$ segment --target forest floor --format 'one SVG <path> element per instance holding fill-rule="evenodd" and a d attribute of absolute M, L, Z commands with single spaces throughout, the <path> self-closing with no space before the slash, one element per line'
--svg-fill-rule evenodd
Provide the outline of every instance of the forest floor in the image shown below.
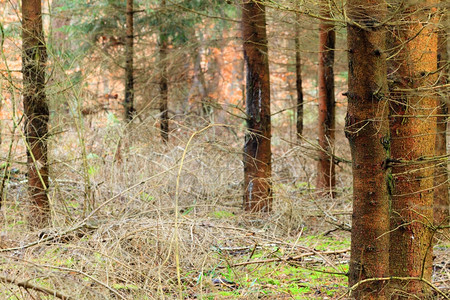
<path fill-rule="evenodd" d="M 249 214 L 242 212 L 242 192 L 241 136 L 222 126 L 212 126 L 200 132 L 185 127 L 184 131 L 172 134 L 170 145 L 160 144 L 157 129 L 152 125 L 138 122 L 125 131 L 113 115 L 108 115 L 106 125 L 87 130 L 85 135 L 80 135 L 70 126 L 58 129 L 65 133 L 53 137 L 51 144 L 52 186 L 49 194 L 52 202 L 53 225 L 43 230 L 29 231 L 26 218 L 27 204 L 25 171 L 22 154 L 12 154 L 14 163 L 8 167 L 3 210 L 3 226 L 1 234 L 0 299 L 53 299 L 56 292 L 70 299 L 173 299 L 180 296 L 185 299 L 348 299 L 347 274 L 350 254 L 351 180 L 349 165 L 344 162 L 338 168 L 338 195 L 333 199 L 318 196 L 314 188 L 314 148 L 310 142 L 297 143 L 275 138 L 273 165 L 274 207 L 271 214 Z M 450 294 L 450 242 L 445 238 L 434 247 L 434 285 L 439 292 Z M 344 143 L 338 143 L 336 154 L 348 157 Z M 17 149 L 21 143 L 19 138 L 12 148 Z"/>

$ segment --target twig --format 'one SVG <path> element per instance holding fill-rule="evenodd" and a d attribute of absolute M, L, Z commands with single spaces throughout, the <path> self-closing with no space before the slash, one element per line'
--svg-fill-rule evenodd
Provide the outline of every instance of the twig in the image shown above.
<path fill-rule="evenodd" d="M 70 300 L 74 299 L 74 298 L 67 296 L 57 291 L 35 285 L 31 283 L 27 280 L 19 282 L 15 279 L 3 276 L 0 276 L 0 282 L 13 284 L 19 287 L 23 288 L 27 290 L 29 289 L 33 290 L 49 295 L 54 296 L 60 299 L 65 300 Z"/>

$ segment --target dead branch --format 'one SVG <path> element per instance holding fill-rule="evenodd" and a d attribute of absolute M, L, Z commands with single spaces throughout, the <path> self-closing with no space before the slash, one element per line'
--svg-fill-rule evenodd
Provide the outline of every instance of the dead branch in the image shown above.
<path fill-rule="evenodd" d="M 289 262 L 298 260 L 304 257 L 316 255 L 323 255 L 338 254 L 345 253 L 350 251 L 350 249 L 342 249 L 344 250 L 329 251 L 325 251 L 321 252 L 317 251 L 303 253 L 299 255 L 291 257 L 281 257 L 269 259 L 261 260 L 257 260 L 238 263 L 228 266 L 230 267 L 234 267 L 247 265 L 256 264 L 262 264 L 274 262 Z M 226 267 L 222 267 L 220 268 L 224 268 Z"/>
<path fill-rule="evenodd" d="M 39 292 L 52 296 L 56 297 L 63 300 L 70 300 L 74 299 L 74 298 L 67 296 L 57 291 L 46 288 L 39 286 L 30 283 L 30 280 L 20 281 L 20 282 L 15 279 L 3 276 L 0 276 L 0 282 L 6 283 L 13 284 L 26 290 L 30 289 Z"/>

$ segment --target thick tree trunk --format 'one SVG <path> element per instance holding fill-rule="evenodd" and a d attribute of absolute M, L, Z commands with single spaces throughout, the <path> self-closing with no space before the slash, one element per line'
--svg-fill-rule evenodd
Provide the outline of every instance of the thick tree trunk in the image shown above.
<path fill-rule="evenodd" d="M 319 145 L 321 149 L 318 162 L 316 187 L 322 195 L 328 195 L 333 196 L 335 192 L 335 166 L 333 156 L 333 151 L 335 139 L 335 108 L 334 85 L 334 70 L 333 72 L 334 63 L 335 33 L 333 24 L 329 22 L 321 20 L 319 27 L 319 72 L 318 76 L 319 90 L 319 96 L 318 137 Z M 325 17 L 329 17 L 330 13 L 328 4 L 329 0 L 321 0 L 321 14 Z"/>
<path fill-rule="evenodd" d="M 23 99 L 25 120 L 25 124 L 24 128 L 27 146 L 28 180 L 31 203 L 31 211 L 30 226 L 35 227 L 44 227 L 49 224 L 50 218 L 50 208 L 47 193 L 47 189 L 49 185 L 48 174 L 47 142 L 48 136 L 48 129 L 49 111 L 45 91 L 45 69 L 47 58 L 46 49 L 42 26 L 41 5 L 41 0 L 22 0 L 22 61 L 23 83 Z"/>
<path fill-rule="evenodd" d="M 133 64 L 134 33 L 133 18 L 134 14 L 133 7 L 133 0 L 127 0 L 126 5 L 126 62 L 125 75 L 126 79 L 125 86 L 125 101 L 124 105 L 125 109 L 125 118 L 127 121 L 131 121 L 133 117 L 135 111 L 134 106 L 134 85 Z"/>
<path fill-rule="evenodd" d="M 245 186 L 244 201 L 244 209 L 248 211 L 257 212 L 266 212 L 271 210 L 272 206 L 271 173 L 271 135 L 270 90 L 268 52 L 266 28 L 265 7 L 261 4 L 253 0 L 244 0 L 242 11 L 242 22 L 244 45 L 244 58 L 246 65 L 247 74 L 246 85 L 246 100 L 247 130 L 245 135 L 244 156 L 244 182 Z"/>
<path fill-rule="evenodd" d="M 393 45 L 398 53 L 392 59 L 392 69 L 397 71 L 392 76 L 390 123 L 391 141 L 391 158 L 394 190 L 392 196 L 390 246 L 390 275 L 404 277 L 419 277 L 431 281 L 432 265 L 432 252 L 433 234 L 430 226 L 433 222 L 433 191 L 434 163 L 428 159 L 435 155 L 436 116 L 437 98 L 430 89 L 437 81 L 437 44 L 436 9 L 437 0 L 427 0 L 414 3 L 400 8 L 400 12 L 395 13 L 404 17 L 398 19 L 393 34 Z M 394 282 L 395 291 L 402 290 L 401 295 L 408 293 L 423 300 L 429 297 L 429 287 L 419 279 L 408 282 Z M 412 299 L 414 296 L 396 296 L 402 299 Z M 401 6 L 406 5 L 401 1 Z"/>
<path fill-rule="evenodd" d="M 295 58 L 296 80 L 297 102 L 297 116 L 296 125 L 297 139 L 303 135 L 303 115 L 304 103 L 303 99 L 302 80 L 301 68 L 302 66 L 301 62 L 300 41 L 300 13 L 296 13 L 295 34 L 295 49 L 296 53 Z"/>
<path fill-rule="evenodd" d="M 388 115 L 386 50 L 386 31 L 384 26 L 378 26 L 384 19 L 386 15 L 386 3 L 382 0 L 349 0 L 349 16 L 357 25 L 349 24 L 347 28 L 348 32 L 348 42 L 349 74 L 348 109 L 345 132 L 351 146 L 353 178 L 353 204 L 351 246 L 351 256 L 349 274 L 349 285 L 352 286 L 364 279 L 388 276 L 389 266 L 389 190 L 388 185 L 390 173 L 386 165 L 389 154 L 390 137 L 389 132 Z M 385 294 L 384 281 L 373 281 L 360 286 L 354 292 L 355 299 L 388 299 Z"/>
<path fill-rule="evenodd" d="M 440 104 L 437 113 L 438 114 L 437 121 L 436 150 L 436 157 L 441 157 L 441 161 L 436 165 L 435 174 L 434 207 L 434 221 L 437 226 L 444 226 L 449 225 L 450 219 L 449 210 L 450 206 L 449 195 L 448 158 L 445 157 L 447 153 L 447 127 L 449 108 L 449 94 L 446 89 L 442 89 L 440 97 Z M 449 83 L 449 72 L 450 68 L 447 64 L 449 59 L 447 49 L 446 23 L 447 19 L 445 15 L 441 19 L 441 27 L 438 34 L 438 69 L 441 69 L 439 83 L 444 85 Z"/>
<path fill-rule="evenodd" d="M 167 66 L 168 36 L 163 27 L 161 27 L 160 32 L 160 48 L 159 52 L 160 68 L 160 80 L 159 84 L 160 90 L 160 127 L 161 137 L 164 143 L 167 143 L 169 138 L 169 127 L 168 104 L 168 77 Z M 165 10 L 166 4 L 166 0 L 161 0 L 161 8 Z"/>

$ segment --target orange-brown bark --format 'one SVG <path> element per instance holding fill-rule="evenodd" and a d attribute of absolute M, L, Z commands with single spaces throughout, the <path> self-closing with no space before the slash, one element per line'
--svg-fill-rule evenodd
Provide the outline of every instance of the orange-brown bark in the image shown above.
<path fill-rule="evenodd" d="M 320 148 L 318 165 L 317 170 L 317 175 L 316 188 L 323 194 L 334 195 L 336 182 L 335 175 L 335 166 L 332 154 L 335 141 L 335 107 L 334 84 L 334 62 L 335 34 L 334 25 L 330 22 L 321 20 L 319 27 L 319 72 L 318 77 L 319 93 L 318 140 Z M 321 12 L 324 17 L 330 17 L 329 4 L 329 0 L 321 0 Z"/>
<path fill-rule="evenodd" d="M 391 156 L 393 179 L 393 190 L 391 211 L 390 256 L 390 275 L 404 277 L 422 277 L 431 282 L 432 262 L 432 230 L 430 226 L 433 222 L 433 187 L 434 163 L 427 160 L 435 155 L 435 146 L 437 97 L 433 94 L 432 89 L 427 89 L 435 84 L 437 79 L 437 55 L 436 6 L 437 0 L 427 0 L 410 4 L 399 4 L 411 6 L 400 7 L 398 14 L 403 17 L 397 19 L 398 24 L 393 30 L 393 45 L 397 51 L 392 63 L 392 79 L 390 121 L 391 143 Z M 429 287 L 422 281 L 414 280 L 408 283 L 402 282 L 394 283 L 394 291 L 403 290 L 402 294 L 391 296 L 403 299 L 411 299 L 415 297 L 422 299 L 429 297 Z M 405 296 L 406 293 L 414 296 Z"/>
<path fill-rule="evenodd" d="M 436 155 L 442 159 L 436 166 L 434 185 L 435 183 L 434 197 L 434 221 L 437 226 L 444 226 L 449 225 L 450 219 L 450 209 L 449 190 L 448 161 L 446 157 L 447 151 L 447 127 L 449 108 L 449 93 L 443 88 L 440 93 L 440 101 L 437 114 Z M 447 18 L 443 15 L 440 23 L 441 27 L 438 34 L 438 68 L 440 72 L 439 84 L 444 85 L 449 83 L 449 73 L 447 45 L 446 26 L 445 28 Z"/>
<path fill-rule="evenodd" d="M 41 5 L 41 0 L 22 0 L 22 61 L 23 83 L 23 98 L 25 122 L 24 128 L 27 146 L 28 182 L 31 201 L 31 217 L 29 221 L 31 227 L 43 227 L 47 225 L 50 219 L 50 211 L 47 190 L 49 182 L 48 177 L 48 169 L 47 146 L 49 111 L 45 91 L 45 67 L 47 59 L 46 49 L 42 26 Z"/>
<path fill-rule="evenodd" d="M 353 205 L 351 243 L 351 256 L 349 274 L 349 285 L 352 286 L 364 279 L 388 276 L 389 266 L 389 188 L 388 184 L 390 172 L 386 165 L 389 154 L 389 146 L 390 140 L 388 118 L 386 47 L 386 31 L 384 26 L 380 26 L 386 15 L 386 3 L 381 0 L 349 0 L 349 16 L 354 23 L 350 23 L 347 27 L 348 32 L 349 72 L 348 109 L 345 132 L 351 147 L 353 179 Z M 385 293 L 384 281 L 373 281 L 359 286 L 354 292 L 355 299 L 388 299 Z"/>
<path fill-rule="evenodd" d="M 244 182 L 245 186 L 244 201 L 244 209 L 248 211 L 257 212 L 263 212 L 270 211 L 272 207 L 271 174 L 271 148 L 270 91 L 268 53 L 266 27 L 265 8 L 261 3 L 251 0 L 244 0 L 242 11 L 242 22 L 244 45 L 244 57 L 246 65 L 247 74 L 246 87 L 246 100 L 247 130 L 245 135 L 244 156 Z"/>

